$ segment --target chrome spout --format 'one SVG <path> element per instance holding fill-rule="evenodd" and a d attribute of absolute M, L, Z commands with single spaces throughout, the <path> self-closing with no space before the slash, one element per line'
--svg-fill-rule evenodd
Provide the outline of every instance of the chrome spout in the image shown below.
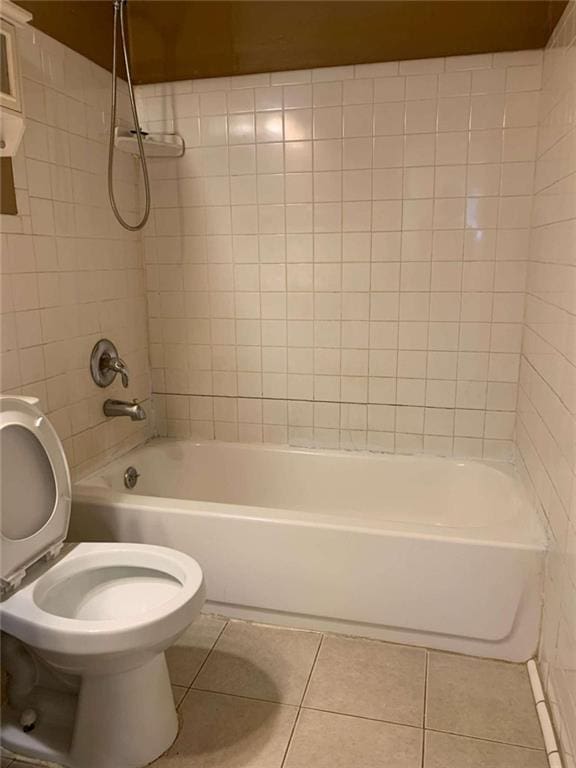
<path fill-rule="evenodd" d="M 129 416 L 132 421 L 141 421 L 146 419 L 146 413 L 139 403 L 135 399 L 133 402 L 129 402 L 112 399 L 107 399 L 103 405 L 103 412 L 108 417 Z"/>

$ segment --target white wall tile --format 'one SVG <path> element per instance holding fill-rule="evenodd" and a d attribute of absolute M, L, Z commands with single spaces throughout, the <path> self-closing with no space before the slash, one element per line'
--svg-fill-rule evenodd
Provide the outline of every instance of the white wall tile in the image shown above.
<path fill-rule="evenodd" d="M 150 377 L 147 359 L 146 305 L 143 254 L 139 240 L 115 223 L 106 196 L 106 136 L 103 120 L 95 114 L 107 73 L 40 32 L 21 31 L 19 39 L 25 74 L 26 139 L 14 161 L 20 215 L 2 218 L 2 272 L 11 272 L 9 281 L 3 273 L 3 288 L 10 291 L 9 301 L 3 301 L 2 321 L 5 355 L 2 386 L 5 392 L 38 396 L 61 437 L 74 475 L 81 474 L 115 454 L 143 441 L 152 430 L 153 413 L 150 404 Z M 86 366 L 92 346 L 102 336 L 113 338 L 131 370 L 130 395 L 144 401 L 149 421 L 138 424 L 107 420 L 101 412 L 102 393 L 91 381 Z M 138 170 L 132 158 L 116 156 L 115 183 L 122 213 L 129 219 L 138 217 Z M 161 205 L 174 204 L 167 188 L 159 193 Z M 110 390 L 111 397 L 125 396 L 117 381 Z M 119 106 L 124 112 L 128 106 L 125 91 L 121 93 Z"/>
<path fill-rule="evenodd" d="M 566 202 L 574 170 L 573 160 L 576 141 L 573 119 L 575 100 L 573 85 L 576 4 L 570 1 L 552 36 L 539 67 L 541 52 L 527 52 L 510 62 L 505 85 L 518 91 L 507 100 L 507 116 L 520 127 L 509 130 L 510 142 L 505 142 L 505 159 L 514 162 L 511 173 L 504 165 L 503 194 L 521 194 L 520 186 L 533 170 L 528 156 L 536 140 L 534 125 L 535 103 L 539 103 L 539 148 L 535 171 L 537 181 L 529 246 L 525 229 L 509 230 L 498 251 L 498 283 L 505 291 L 515 276 L 522 280 L 524 260 L 528 258 L 525 318 L 519 381 L 516 436 L 520 465 L 528 486 L 549 524 L 551 547 L 544 596 L 544 617 L 539 654 L 540 666 L 566 765 L 574 765 L 576 750 L 576 694 L 573 677 L 576 625 L 573 618 L 576 594 L 573 548 L 576 526 L 574 495 L 576 466 L 572 445 L 575 427 L 573 399 L 567 394 L 575 379 L 573 345 L 574 282 L 570 276 L 574 269 L 575 212 Z M 491 358 L 491 366 L 501 379 L 500 387 L 514 386 L 503 382 L 514 374 L 515 354 Z M 505 434 L 505 422 L 487 422 L 487 434 Z M 518 210 L 508 212 L 522 228 L 526 212 Z M 533 99 L 539 87 L 543 75 L 541 99 Z M 540 212 L 550 204 L 549 212 L 541 217 Z"/>
<path fill-rule="evenodd" d="M 339 411 L 330 424 L 281 422 L 268 439 L 283 437 L 298 443 L 393 450 L 504 455 L 510 446 L 510 418 L 514 411 L 525 276 L 525 246 L 536 149 L 534 131 L 539 58 L 531 53 L 496 59 L 491 55 L 357 66 L 259 76 L 169 88 L 171 107 L 156 90 L 140 93 L 146 115 L 174 112 L 176 122 L 200 115 L 198 140 L 228 143 L 207 147 L 200 166 L 188 163 L 185 221 L 158 216 L 159 231 L 145 233 L 144 246 L 157 266 L 177 226 L 194 235 L 184 253 L 186 290 L 178 296 L 178 273 L 148 270 L 151 324 L 186 314 L 195 325 L 194 370 L 182 376 L 177 351 L 187 354 L 188 336 L 168 354 L 160 355 L 155 381 L 197 391 L 285 402 L 286 397 L 333 406 Z M 265 438 L 261 417 L 239 431 L 232 416 L 220 420 L 219 434 L 257 440 Z M 159 198 L 168 206 L 176 201 L 167 170 L 155 170 Z M 188 268 L 207 261 L 214 284 L 207 289 L 201 273 Z M 379 422 L 370 408 L 391 409 L 402 403 L 400 419 L 382 409 Z M 211 333 L 203 340 L 197 323 L 212 323 Z M 33 168 L 40 190 L 47 187 L 41 168 Z M 491 406 L 490 430 L 483 434 L 488 398 Z M 50 295 L 50 283 L 44 283 L 41 295 Z M 197 418 L 201 431 L 210 419 Z M 191 182 L 204 179 L 199 192 Z"/>

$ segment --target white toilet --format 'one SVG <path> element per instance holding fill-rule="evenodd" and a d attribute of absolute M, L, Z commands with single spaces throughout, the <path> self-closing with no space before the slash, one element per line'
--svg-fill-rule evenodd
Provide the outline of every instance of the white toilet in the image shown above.
<path fill-rule="evenodd" d="M 7 751 L 76 768 L 135 768 L 146 765 L 169 747 L 177 733 L 178 723 L 164 653 L 200 612 L 204 599 L 203 575 L 198 563 L 188 556 L 168 548 L 138 544 L 88 543 L 64 544 L 70 518 L 71 492 L 69 471 L 61 442 L 34 398 L 0 397 L 1 521 L 1 571 L 0 625 L 2 630 L 3 669 L 7 671 L 8 706 L 4 708 L 0 730 L 2 747 Z"/>

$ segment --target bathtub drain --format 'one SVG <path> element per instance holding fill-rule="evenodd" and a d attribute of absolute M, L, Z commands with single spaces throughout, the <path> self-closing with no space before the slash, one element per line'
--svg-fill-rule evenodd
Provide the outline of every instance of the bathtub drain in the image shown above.
<path fill-rule="evenodd" d="M 132 466 L 129 466 L 126 470 L 124 474 L 124 484 L 126 488 L 131 489 L 135 487 L 139 477 L 140 476 L 136 469 Z"/>

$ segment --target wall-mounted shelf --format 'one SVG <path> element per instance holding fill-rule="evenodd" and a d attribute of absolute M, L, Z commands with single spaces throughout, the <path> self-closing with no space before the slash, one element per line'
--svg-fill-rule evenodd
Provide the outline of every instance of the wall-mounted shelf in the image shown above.
<path fill-rule="evenodd" d="M 148 158 L 175 157 L 181 157 L 184 153 L 185 149 L 184 140 L 178 134 L 143 133 L 142 137 L 145 154 Z M 115 147 L 119 150 L 135 155 L 139 155 L 139 150 L 137 137 L 134 131 L 120 127 L 116 127 L 115 132 Z"/>

